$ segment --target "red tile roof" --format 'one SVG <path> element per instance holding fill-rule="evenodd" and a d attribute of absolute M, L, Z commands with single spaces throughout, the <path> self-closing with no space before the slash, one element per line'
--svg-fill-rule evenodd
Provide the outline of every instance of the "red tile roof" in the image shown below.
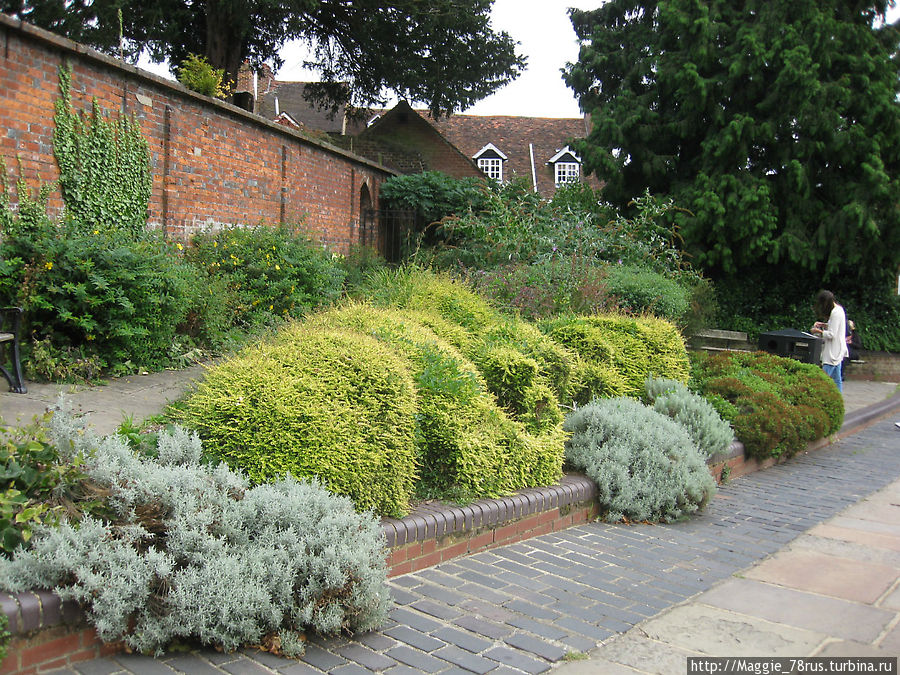
<path fill-rule="evenodd" d="M 491 143 L 509 159 L 504 163 L 504 180 L 520 175 L 533 185 L 532 162 L 532 152 L 534 160 L 534 178 L 536 178 L 538 191 L 543 197 L 551 197 L 555 189 L 554 167 L 547 162 L 575 138 L 583 138 L 587 132 L 586 120 L 582 118 L 546 118 L 515 116 L 492 116 L 456 115 L 438 120 L 431 119 L 425 111 L 417 111 L 432 123 L 443 136 L 469 157 L 474 157 L 486 144 Z M 588 177 L 588 182 L 599 188 L 599 182 L 593 177 Z"/>

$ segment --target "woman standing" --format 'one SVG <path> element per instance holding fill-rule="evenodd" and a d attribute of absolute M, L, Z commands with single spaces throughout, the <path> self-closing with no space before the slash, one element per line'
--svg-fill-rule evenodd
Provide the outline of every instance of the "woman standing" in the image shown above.
<path fill-rule="evenodd" d="M 848 354 L 848 349 L 846 341 L 846 316 L 843 307 L 835 302 L 834 295 L 831 291 L 822 290 L 817 295 L 814 305 L 815 314 L 820 320 L 816 321 L 810 332 L 814 334 L 821 335 L 824 341 L 822 352 L 823 369 L 836 383 L 838 390 L 842 392 L 842 382 L 841 365 L 843 360 Z"/>

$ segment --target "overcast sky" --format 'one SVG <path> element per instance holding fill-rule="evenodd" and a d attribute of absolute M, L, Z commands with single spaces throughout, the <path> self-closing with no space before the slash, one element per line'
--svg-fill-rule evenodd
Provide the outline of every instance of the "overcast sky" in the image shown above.
<path fill-rule="evenodd" d="M 515 115 L 545 117 L 576 117 L 582 115 L 572 91 L 564 84 L 560 72 L 567 62 L 576 61 L 579 48 L 566 10 L 570 7 L 592 9 L 601 5 L 603 0 L 495 0 L 492 11 L 492 26 L 495 30 L 508 32 L 512 38 L 520 43 L 519 51 L 528 58 L 527 70 L 517 79 L 463 113 L 481 115 Z M 313 75 L 299 67 L 304 57 L 301 47 L 289 44 L 281 52 L 286 64 L 277 74 L 278 80 L 301 81 L 313 79 Z M 140 65 L 154 72 L 167 72 L 166 66 L 149 66 L 143 61 Z M 888 20 L 895 20 L 900 14 L 900 9 L 894 8 L 888 12 Z"/>
<path fill-rule="evenodd" d="M 543 117 L 577 117 L 581 114 L 573 93 L 563 82 L 560 71 L 566 63 L 577 60 L 578 48 L 575 35 L 567 13 L 569 7 L 592 9 L 602 4 L 601 0 L 495 0 L 492 11 L 492 28 L 497 31 L 505 31 L 520 44 L 518 50 L 528 58 L 527 68 L 519 78 L 463 113 L 481 115 L 517 115 Z M 310 78 L 310 74 L 298 66 L 303 60 L 303 52 L 290 44 L 281 52 L 286 63 L 277 75 L 278 79 L 300 81 Z"/>

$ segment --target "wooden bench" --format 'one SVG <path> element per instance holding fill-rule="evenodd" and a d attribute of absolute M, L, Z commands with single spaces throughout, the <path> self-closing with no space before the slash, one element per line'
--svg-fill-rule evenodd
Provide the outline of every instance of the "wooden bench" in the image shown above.
<path fill-rule="evenodd" d="M 0 371 L 9 383 L 11 392 L 23 394 L 27 392 L 24 382 L 20 360 L 19 337 L 23 311 L 21 307 L 0 308 Z M 4 350 L 8 354 L 5 362 L 2 356 Z M 9 360 L 9 369 L 2 365 Z"/>

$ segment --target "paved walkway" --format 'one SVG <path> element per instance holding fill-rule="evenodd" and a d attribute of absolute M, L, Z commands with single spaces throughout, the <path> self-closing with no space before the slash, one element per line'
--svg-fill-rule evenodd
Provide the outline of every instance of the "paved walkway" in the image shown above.
<path fill-rule="evenodd" d="M 395 607 L 383 629 L 353 638 L 313 639 L 302 661 L 282 659 L 252 649 L 229 655 L 207 650 L 171 654 L 157 659 L 128 654 L 86 662 L 55 675 L 187 673 L 192 674 L 328 673 L 332 675 L 432 673 L 537 673 L 552 670 L 570 675 L 637 673 L 686 674 L 688 655 L 742 656 L 897 655 L 900 651 L 900 431 L 890 416 L 828 447 L 726 484 L 702 515 L 677 524 L 624 526 L 593 523 L 454 561 L 390 581 Z M 880 402 L 895 388 L 862 382 L 854 405 L 853 384 L 847 383 L 848 411 L 868 397 Z"/>

